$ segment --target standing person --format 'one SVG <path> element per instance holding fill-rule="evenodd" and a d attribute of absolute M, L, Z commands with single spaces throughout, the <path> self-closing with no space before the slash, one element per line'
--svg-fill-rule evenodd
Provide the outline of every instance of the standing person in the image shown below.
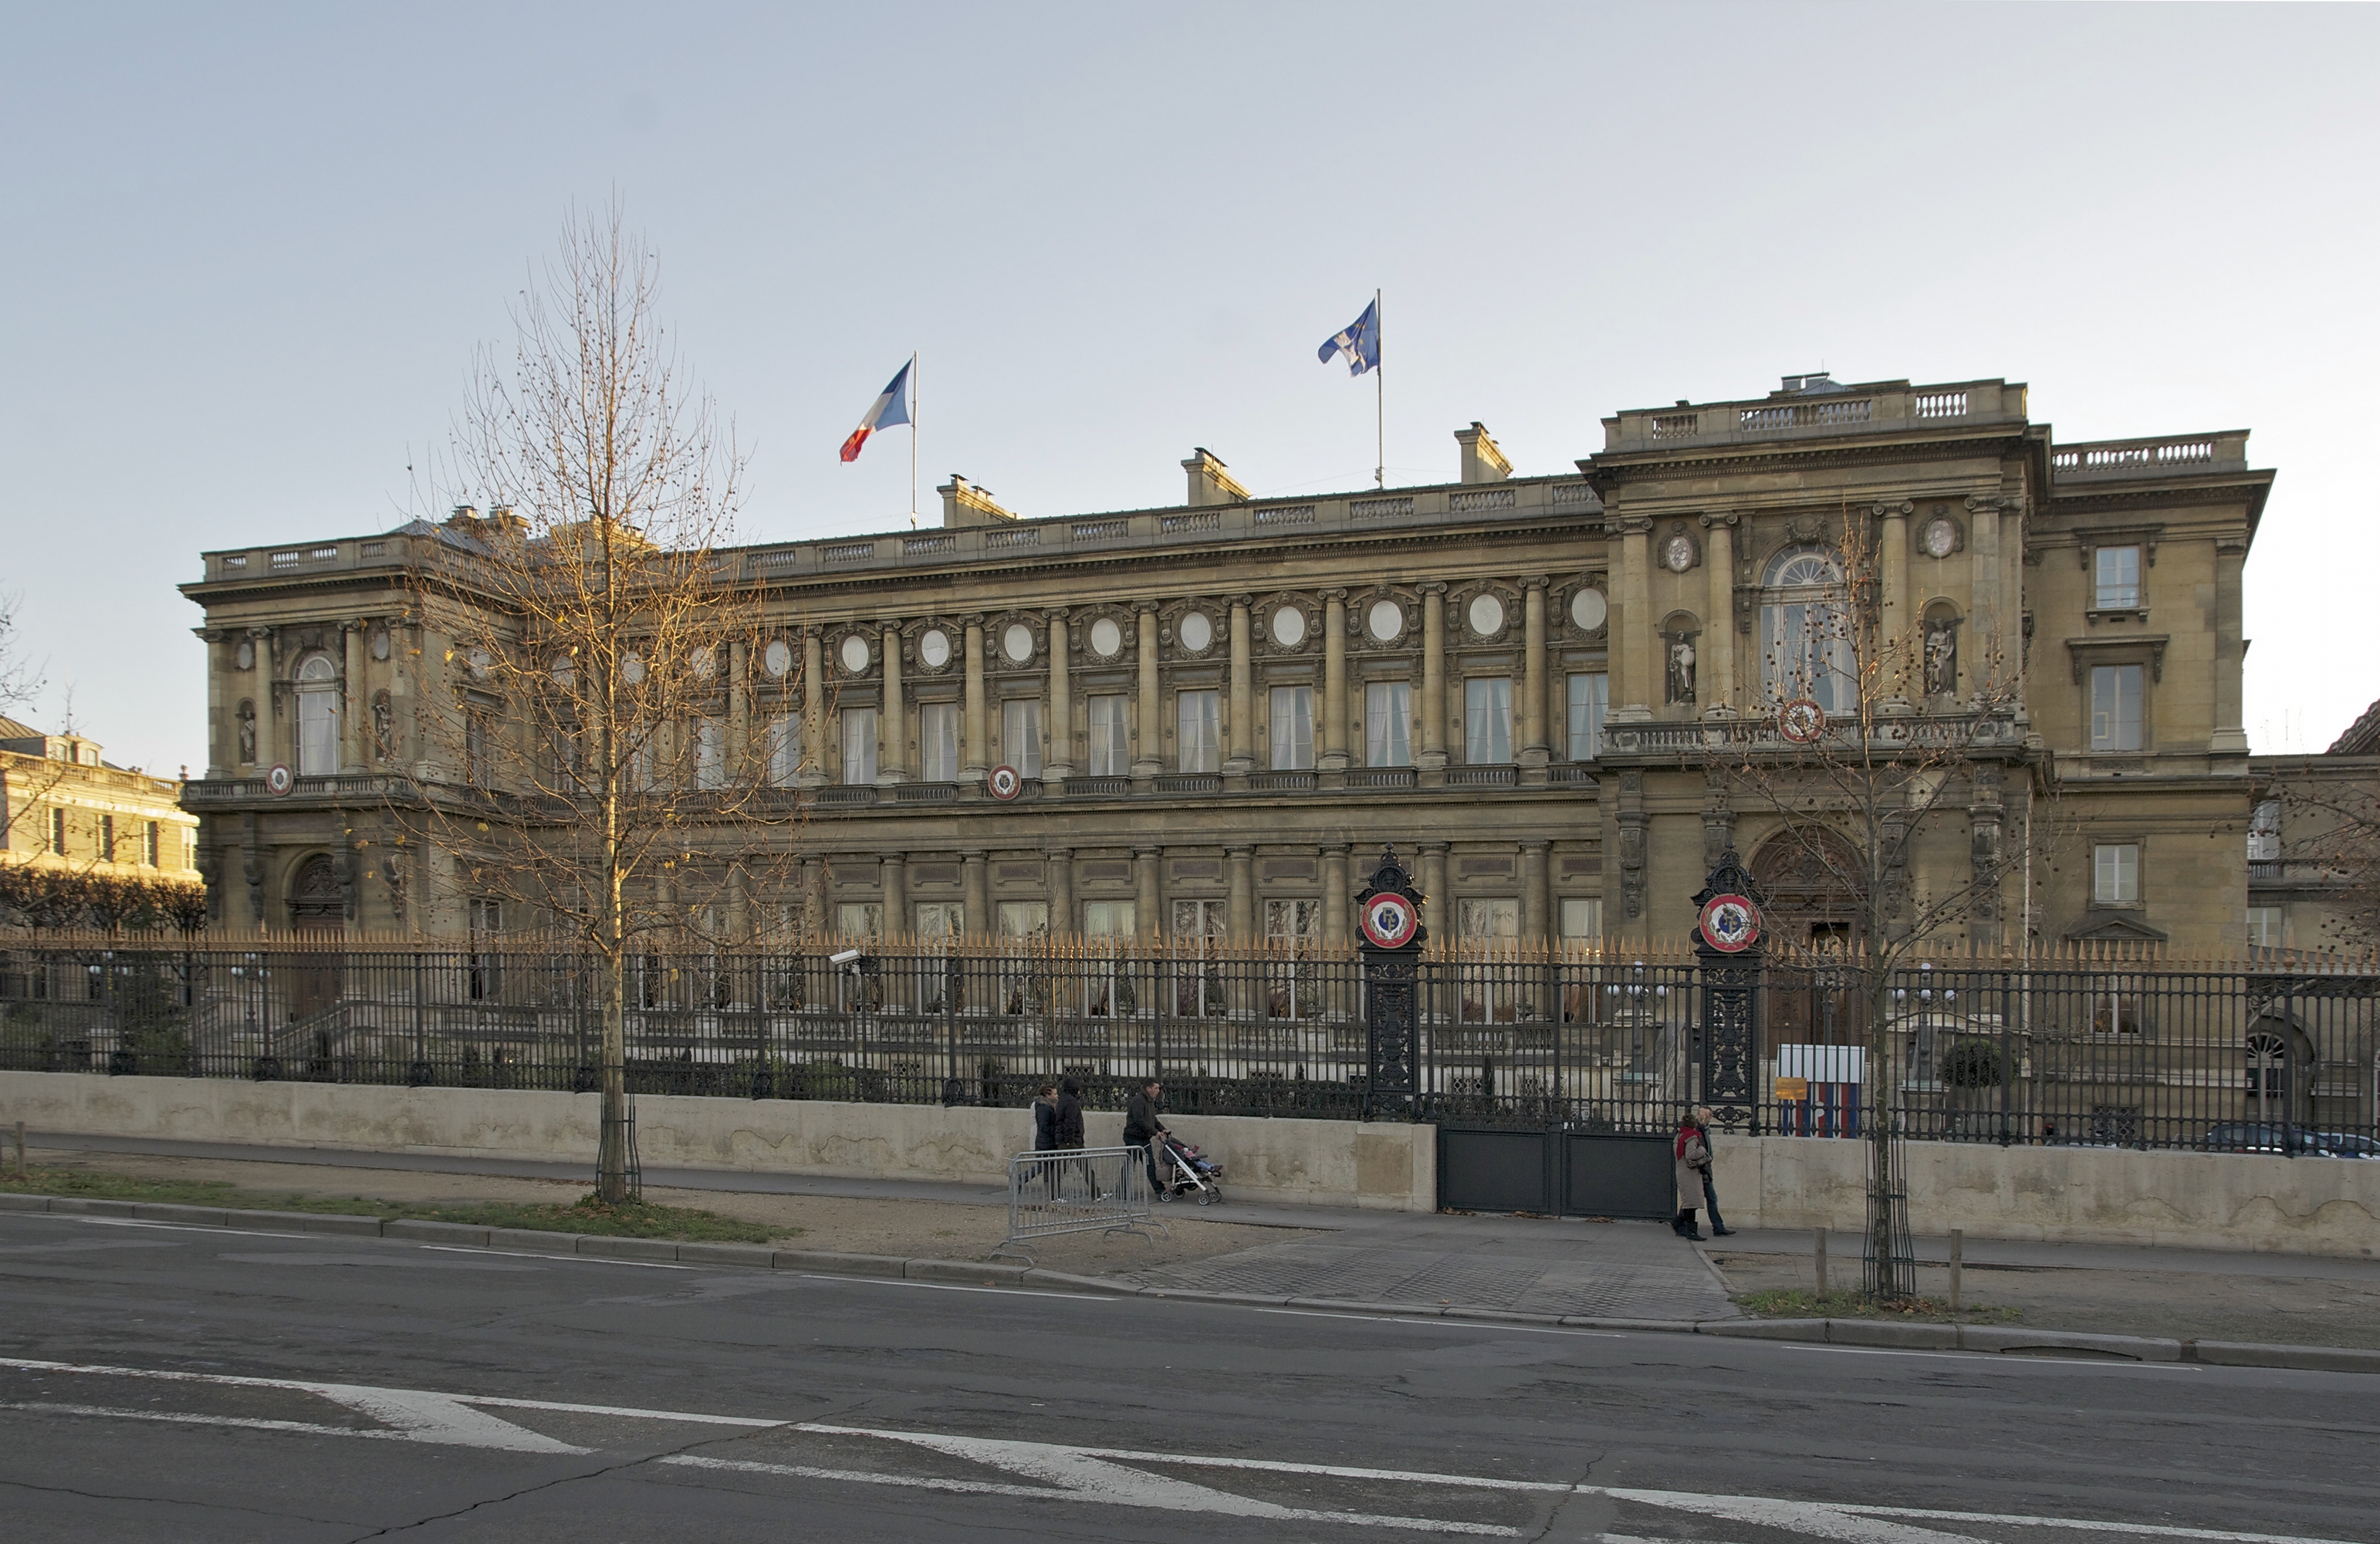
<path fill-rule="evenodd" d="M 1698 1242 L 1705 1239 L 1696 1223 L 1697 1206 L 1702 1198 L 1703 1178 L 1709 1161 L 1709 1149 L 1691 1110 L 1680 1115 L 1673 1143 L 1676 1190 L 1679 1209 L 1672 1229 L 1681 1236 Z"/>
<path fill-rule="evenodd" d="M 1054 1137 L 1055 1146 L 1061 1151 L 1081 1150 L 1086 1147 L 1086 1130 L 1078 1084 L 1070 1077 L 1059 1083 L 1055 1103 Z M 1081 1183 L 1080 1187 L 1087 1195 L 1097 1195 L 1087 1161 L 1072 1160 L 1063 1164 L 1064 1169 L 1073 1173 Z"/>
<path fill-rule="evenodd" d="M 1057 1137 L 1057 1089 L 1055 1084 L 1046 1083 L 1040 1086 L 1030 1107 L 1034 1124 L 1033 1151 L 1038 1153 L 1054 1150 L 1060 1146 Z"/>
<path fill-rule="evenodd" d="M 1128 1098 L 1123 1137 L 1125 1146 L 1138 1148 L 1146 1163 L 1153 1198 L 1168 1199 L 1154 1154 L 1154 1142 L 1171 1134 L 1157 1114 L 1162 1093 L 1160 1081 L 1151 1076 Z"/>
<path fill-rule="evenodd" d="M 1711 1145 L 1711 1129 L 1715 1122 L 1715 1112 L 1707 1106 L 1697 1106 L 1694 1112 L 1695 1123 L 1706 1150 L 1706 1160 L 1701 1168 L 1701 1191 L 1711 1223 L 1711 1235 L 1715 1237 L 1731 1235 L 1735 1231 L 1725 1226 L 1715 1193 L 1715 1150 Z"/>

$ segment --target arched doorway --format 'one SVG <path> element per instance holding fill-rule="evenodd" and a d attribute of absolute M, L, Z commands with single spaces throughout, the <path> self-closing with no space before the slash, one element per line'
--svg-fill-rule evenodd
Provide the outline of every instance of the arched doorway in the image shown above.
<path fill-rule="evenodd" d="M 310 951 L 294 956 L 287 987 L 287 1010 L 293 1021 L 312 1017 L 331 1008 L 339 999 L 344 964 L 336 942 L 345 933 L 346 898 L 333 857 L 319 853 L 305 859 L 293 873 L 288 893 L 289 923 L 293 932 L 322 938 L 332 946 L 322 951 Z"/>
<path fill-rule="evenodd" d="M 1864 866 L 1852 844 L 1838 833 L 1819 825 L 1801 823 L 1772 834 L 1755 851 L 1750 869 L 1764 902 L 1768 935 L 1783 953 L 1769 967 L 1767 1029 L 1772 1045 L 1864 1045 L 1868 1038 L 1861 993 L 1843 968 L 1828 958 L 1854 949 L 1860 938 Z"/>

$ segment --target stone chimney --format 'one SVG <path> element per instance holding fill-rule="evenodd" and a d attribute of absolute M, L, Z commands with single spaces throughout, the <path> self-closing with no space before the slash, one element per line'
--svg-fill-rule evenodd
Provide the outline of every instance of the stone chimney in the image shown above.
<path fill-rule="evenodd" d="M 1193 457 L 1181 463 L 1188 477 L 1188 504 L 1194 507 L 1246 502 L 1249 496 L 1247 491 L 1230 476 L 1224 464 L 1204 447 L 1196 447 Z"/>
<path fill-rule="evenodd" d="M 1475 420 L 1466 429 L 1454 432 L 1461 448 L 1461 481 L 1466 484 L 1505 480 L 1511 474 L 1511 465 L 1481 423 Z"/>
<path fill-rule="evenodd" d="M 947 528 L 981 526 L 1016 520 L 1018 517 L 997 505 L 989 491 L 970 483 L 963 475 L 953 473 L 951 482 L 937 489 L 943 502 L 943 525 Z"/>

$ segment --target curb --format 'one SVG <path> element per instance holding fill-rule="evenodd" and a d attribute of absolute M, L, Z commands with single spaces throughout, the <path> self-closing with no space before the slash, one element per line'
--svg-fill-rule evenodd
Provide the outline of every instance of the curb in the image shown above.
<path fill-rule="evenodd" d="M 1724 1338 L 2150 1364 L 2185 1364 L 2380 1375 L 2380 1350 L 2073 1332 L 2010 1327 L 1822 1319 L 1670 1320 L 1538 1314 L 1483 1307 L 1163 1288 L 1016 1265 L 768 1247 L 757 1245 L 660 1240 L 486 1227 L 420 1220 L 241 1210 L 0 1192 L 0 1211 L 102 1216 L 232 1229 L 263 1226 L 274 1232 L 376 1237 L 653 1263 L 725 1266 L 960 1285 L 1040 1288 L 1053 1293 L 1172 1300 L 1196 1304 L 1299 1308 L 1328 1313 L 1614 1331 L 1700 1334 Z"/>

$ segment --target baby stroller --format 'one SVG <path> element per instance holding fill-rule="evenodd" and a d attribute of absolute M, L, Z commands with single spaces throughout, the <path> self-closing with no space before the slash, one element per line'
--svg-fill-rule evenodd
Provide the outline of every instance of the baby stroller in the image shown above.
<path fill-rule="evenodd" d="M 1167 1198 L 1195 1196 L 1198 1205 L 1208 1205 L 1222 1198 L 1220 1182 L 1223 1176 L 1220 1166 L 1204 1154 L 1202 1149 L 1168 1133 L 1160 1143 L 1160 1172 L 1162 1178 L 1161 1195 Z"/>

